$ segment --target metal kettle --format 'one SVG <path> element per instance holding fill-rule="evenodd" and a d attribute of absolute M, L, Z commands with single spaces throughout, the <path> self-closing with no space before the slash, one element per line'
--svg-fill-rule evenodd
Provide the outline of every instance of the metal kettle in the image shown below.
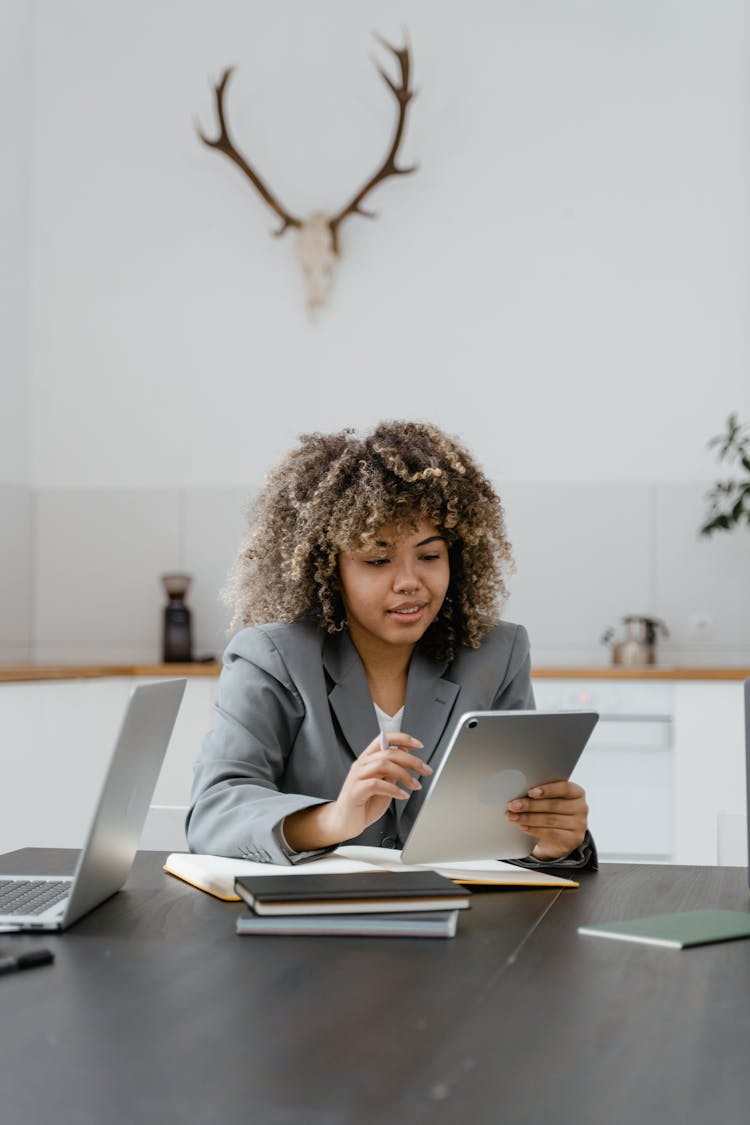
<path fill-rule="evenodd" d="M 610 645 L 612 652 L 612 663 L 616 665 L 636 666 L 641 665 L 651 665 L 656 663 L 656 647 L 657 635 L 660 630 L 665 637 L 669 635 L 666 625 L 661 619 L 637 615 L 627 615 L 622 620 L 625 626 L 625 636 L 619 641 L 615 639 L 614 631 L 611 627 L 606 630 L 602 638 L 603 643 Z"/>

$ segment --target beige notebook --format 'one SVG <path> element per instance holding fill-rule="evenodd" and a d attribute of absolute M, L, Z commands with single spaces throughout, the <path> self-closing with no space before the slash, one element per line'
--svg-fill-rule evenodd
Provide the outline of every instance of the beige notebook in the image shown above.
<path fill-rule="evenodd" d="M 469 862 L 412 865 L 402 864 L 399 850 L 353 845 L 345 845 L 320 858 L 295 865 L 277 865 L 210 855 L 189 853 L 174 853 L 169 855 L 164 865 L 165 871 L 204 891 L 226 901 L 240 901 L 234 889 L 234 879 L 241 875 L 283 875 L 293 878 L 297 873 L 345 873 L 377 869 L 386 870 L 434 870 L 457 883 L 472 885 L 573 888 L 579 886 L 577 882 L 534 869 L 526 869 L 498 860 L 480 860 Z"/>

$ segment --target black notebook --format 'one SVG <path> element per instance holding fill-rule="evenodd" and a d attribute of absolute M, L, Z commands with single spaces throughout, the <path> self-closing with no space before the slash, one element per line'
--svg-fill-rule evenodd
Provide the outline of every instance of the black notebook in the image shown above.
<path fill-rule="evenodd" d="M 235 890 L 257 915 L 341 914 L 451 910 L 467 908 L 471 891 L 434 872 L 425 870 L 399 872 L 379 871 L 332 874 L 296 874 L 292 877 L 271 875 L 241 876 L 235 880 Z"/>

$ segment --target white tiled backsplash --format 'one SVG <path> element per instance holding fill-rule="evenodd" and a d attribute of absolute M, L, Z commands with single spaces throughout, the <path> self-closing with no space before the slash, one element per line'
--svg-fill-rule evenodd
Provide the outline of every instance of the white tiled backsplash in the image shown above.
<path fill-rule="evenodd" d="M 704 486 L 687 484 L 599 485 L 512 484 L 501 490 L 518 565 L 505 615 L 528 626 L 535 666 L 609 664 L 609 653 L 599 640 L 606 625 L 617 627 L 625 613 L 651 614 L 665 619 L 671 638 L 658 644 L 661 664 L 750 664 L 750 533 L 744 529 L 706 540 L 696 533 L 705 511 Z M 158 575 L 169 570 L 185 570 L 195 576 L 188 600 L 193 613 L 195 655 L 221 654 L 230 612 L 217 599 L 242 534 L 249 489 L 215 488 L 120 490 L 29 489 L 0 484 L 0 525 L 4 530 L 0 566 L 0 659 L 10 661 L 30 658 L 41 661 L 149 661 L 159 659 L 163 595 Z M 695 632 L 696 617 L 709 627 Z"/>
<path fill-rule="evenodd" d="M 32 507 L 30 490 L 16 485 L 0 484 L 0 603 L 0 659 L 11 661 L 25 661 L 31 656 L 32 540 Z"/>

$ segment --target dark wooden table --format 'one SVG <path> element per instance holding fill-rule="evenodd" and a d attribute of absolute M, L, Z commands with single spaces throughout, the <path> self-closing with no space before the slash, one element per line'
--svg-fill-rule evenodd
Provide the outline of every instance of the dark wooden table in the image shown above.
<path fill-rule="evenodd" d="M 240 905 L 221 903 L 161 872 L 161 854 L 140 852 L 125 890 L 62 935 L 0 935 L 0 948 L 18 950 L 47 945 L 55 950 L 55 965 L 0 978 L 0 1119 L 4 1125 L 124 1125 L 168 1123 L 283 1125 L 548 1125 L 744 1124 L 750 1116 L 750 941 L 677 951 L 578 936 L 577 924 L 704 906 L 750 910 L 746 873 L 742 869 L 607 865 L 599 874 L 583 876 L 579 890 L 479 890 L 452 940 L 347 938 L 237 937 L 233 928 Z M 29 849 L 0 859 L 0 870 L 70 872 L 75 853 Z"/>

